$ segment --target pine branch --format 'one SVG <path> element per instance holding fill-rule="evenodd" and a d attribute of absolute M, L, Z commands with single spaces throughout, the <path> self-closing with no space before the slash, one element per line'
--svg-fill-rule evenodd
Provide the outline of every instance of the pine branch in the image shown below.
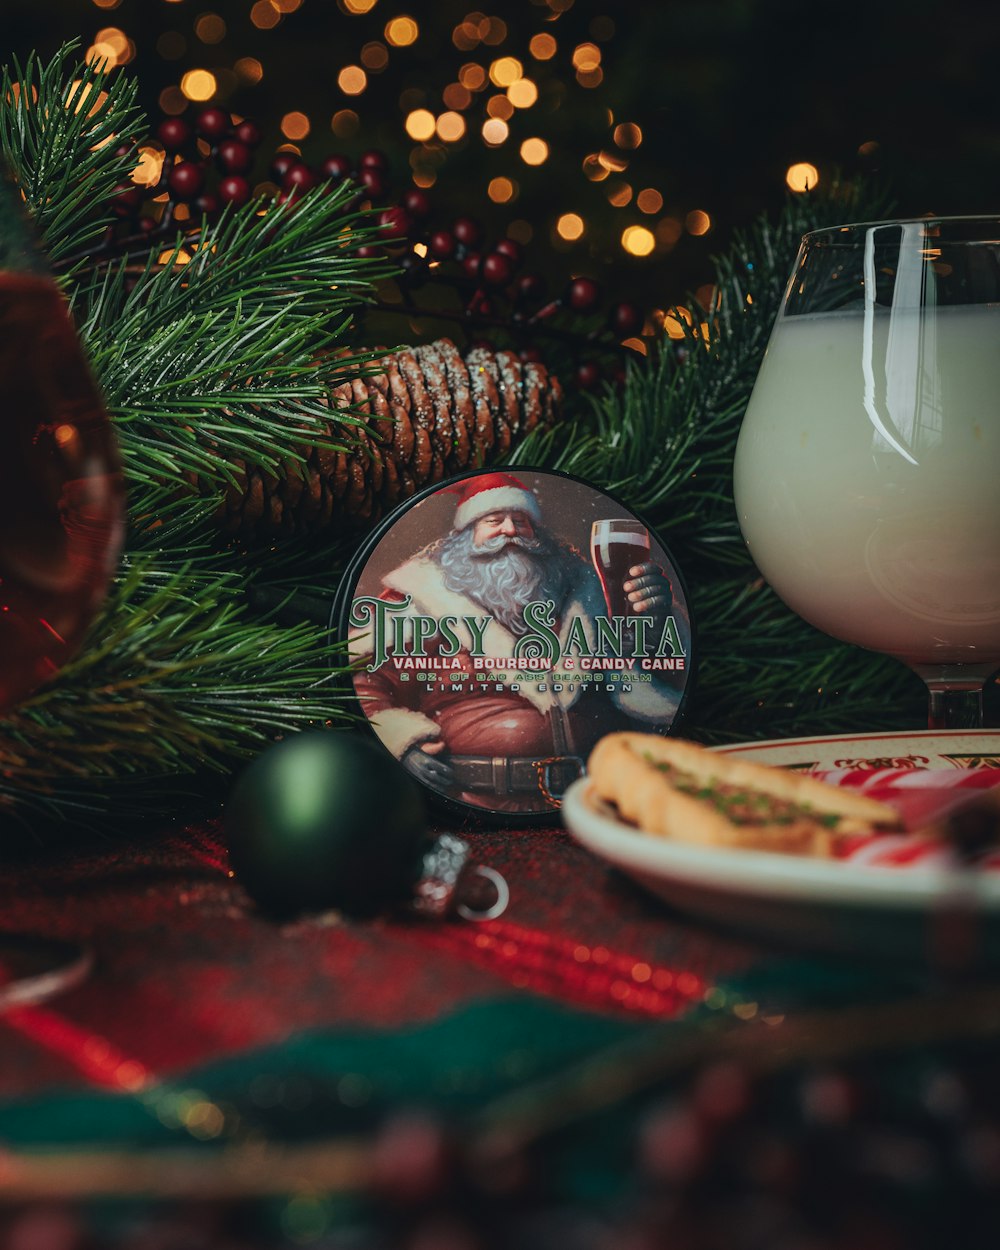
<path fill-rule="evenodd" d="M 120 156 L 117 149 L 124 145 L 134 148 L 143 125 L 142 113 L 135 107 L 137 84 L 119 73 L 105 72 L 98 66 L 74 66 L 76 44 L 65 44 L 46 65 L 34 54 L 22 66 L 15 57 L 0 79 L 0 151 L 24 194 L 27 207 L 37 225 L 51 264 L 85 250 L 99 237 L 112 218 L 99 207 L 107 205 L 117 184 L 127 182 L 135 161 L 134 155 Z"/>
<path fill-rule="evenodd" d="M 332 677 L 325 629 L 313 625 L 278 626 L 249 619 L 239 571 L 209 577 L 185 571 L 163 578 L 149 559 L 134 561 L 109 598 L 85 648 L 49 684 L 26 699 L 4 722 L 0 805 L 26 810 L 60 804 L 68 792 L 84 793 L 90 782 L 193 774 L 207 767 L 221 770 L 268 743 L 276 735 L 350 716 Z"/>
<path fill-rule="evenodd" d="M 199 250 L 189 254 L 190 241 L 181 236 L 165 262 L 152 254 L 138 278 L 124 264 L 98 273 L 76 295 L 81 332 L 117 427 L 130 479 L 147 487 L 188 474 L 218 488 L 237 479 L 239 461 L 279 474 L 288 462 L 304 461 L 303 447 L 322 445 L 341 450 L 350 443 L 350 411 L 331 411 L 328 400 L 331 387 L 364 371 L 377 353 L 347 354 L 337 350 L 350 329 L 354 313 L 389 266 L 384 261 L 359 258 L 353 252 L 377 233 L 369 217 L 350 212 L 350 187 L 314 192 L 287 210 L 273 204 L 265 212 L 259 203 L 225 214 L 217 227 L 201 229 Z M 330 438 L 329 425 L 339 425 L 338 437 Z"/>

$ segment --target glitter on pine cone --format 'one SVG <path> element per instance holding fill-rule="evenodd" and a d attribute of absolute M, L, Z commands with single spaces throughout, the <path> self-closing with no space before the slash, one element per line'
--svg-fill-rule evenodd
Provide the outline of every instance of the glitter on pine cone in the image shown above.
<path fill-rule="evenodd" d="M 319 531 L 334 522 L 348 529 L 364 528 L 423 487 L 467 469 L 483 467 L 505 455 L 530 431 L 555 424 L 561 414 L 562 388 L 542 363 L 522 361 L 515 353 L 475 347 L 464 358 L 452 341 L 444 339 L 389 354 L 375 362 L 380 370 L 333 388 L 329 402 L 334 409 L 349 410 L 362 424 L 345 429 L 348 437 L 356 429 L 354 446 L 342 453 L 329 448 L 308 448 L 304 476 L 301 466 L 291 463 L 280 477 L 236 463 L 241 481 L 229 489 L 219 518 L 226 532 L 255 540 Z"/>

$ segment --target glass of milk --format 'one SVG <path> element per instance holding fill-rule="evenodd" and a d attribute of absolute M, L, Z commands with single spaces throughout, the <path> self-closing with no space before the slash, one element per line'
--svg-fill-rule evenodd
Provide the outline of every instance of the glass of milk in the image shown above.
<path fill-rule="evenodd" d="M 999 217 L 901 220 L 834 227 L 805 234 L 741 430 L 734 468 L 735 501 L 745 541 L 762 574 L 791 609 L 836 638 L 893 655 L 917 670 L 930 688 L 930 728 L 982 725 L 982 684 L 1000 665 L 1000 221 Z"/>

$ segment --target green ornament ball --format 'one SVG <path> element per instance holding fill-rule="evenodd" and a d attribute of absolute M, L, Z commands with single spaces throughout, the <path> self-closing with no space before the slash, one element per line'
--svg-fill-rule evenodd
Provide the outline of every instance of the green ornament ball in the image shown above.
<path fill-rule="evenodd" d="M 410 899 L 428 842 L 426 808 L 417 782 L 379 745 L 352 731 L 299 733 L 266 750 L 242 774 L 230 795 L 225 818 L 225 834 L 234 874 L 262 910 L 279 917 L 334 908 L 353 916 L 369 916 Z"/>

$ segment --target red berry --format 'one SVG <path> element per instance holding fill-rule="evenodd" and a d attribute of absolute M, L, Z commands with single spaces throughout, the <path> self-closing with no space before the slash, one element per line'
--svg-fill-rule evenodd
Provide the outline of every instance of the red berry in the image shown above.
<path fill-rule="evenodd" d="M 593 310 L 600 298 L 600 288 L 592 278 L 580 277 L 572 281 L 568 289 L 567 297 L 570 308 L 578 312 L 585 312 Z"/>
<path fill-rule="evenodd" d="M 430 200 L 425 191 L 419 188 L 410 188 L 404 193 L 402 201 L 403 205 L 413 218 L 420 219 L 426 218 L 431 210 Z"/>
<path fill-rule="evenodd" d="M 385 195 L 388 189 L 388 182 L 382 171 L 377 168 L 371 167 L 362 167 L 358 180 L 369 196 L 373 198 L 379 198 Z"/>
<path fill-rule="evenodd" d="M 610 318 L 612 327 L 617 335 L 628 336 L 636 334 L 641 330 L 644 323 L 644 317 L 640 309 L 634 304 L 624 302 L 616 305 L 611 311 Z"/>
<path fill-rule="evenodd" d="M 154 217 L 144 216 L 139 219 L 138 226 L 143 233 L 149 234 L 153 232 L 157 229 L 158 224 Z"/>
<path fill-rule="evenodd" d="M 480 274 L 482 259 L 479 253 L 469 253 L 462 259 L 462 267 L 467 276 L 474 279 L 478 278 Z"/>
<path fill-rule="evenodd" d="M 360 258 L 383 257 L 385 254 L 384 248 L 373 245 L 363 245 L 357 249 L 356 254 Z"/>
<path fill-rule="evenodd" d="M 495 252 L 486 256 L 482 263 L 481 270 L 481 276 L 486 283 L 498 287 L 506 285 L 511 279 L 513 275 L 513 263 L 507 255 L 499 252 Z"/>
<path fill-rule="evenodd" d="M 253 122 L 245 120 L 238 125 L 233 133 L 236 140 L 251 148 L 256 148 L 259 144 L 261 140 L 261 133 L 259 129 Z"/>
<path fill-rule="evenodd" d="M 182 161 L 171 168 L 168 177 L 168 184 L 173 197 L 180 201 L 189 201 L 195 199 L 201 190 L 204 178 L 202 167 L 192 161 Z"/>
<path fill-rule="evenodd" d="M 323 177 L 335 182 L 339 182 L 350 175 L 352 168 L 352 161 L 344 154 L 334 154 L 326 158 L 320 168 L 320 172 Z"/>
<path fill-rule="evenodd" d="M 369 150 L 362 154 L 359 163 L 360 169 L 373 169 L 384 173 L 388 171 L 389 165 L 388 159 L 384 153 L 378 150 Z"/>
<path fill-rule="evenodd" d="M 598 365 L 592 361 L 581 363 L 577 370 L 577 383 L 582 389 L 589 390 L 594 388 L 600 380 L 601 374 Z"/>
<path fill-rule="evenodd" d="M 531 272 L 521 275 L 516 284 L 516 296 L 520 301 L 529 302 L 539 300 L 544 296 L 545 286 L 543 278 L 539 274 Z"/>
<path fill-rule="evenodd" d="M 133 183 L 124 183 L 119 186 L 111 202 L 111 208 L 115 215 L 122 218 L 131 216 L 141 205 L 143 201 L 143 191 Z"/>
<path fill-rule="evenodd" d="M 456 247 L 456 241 L 453 235 L 448 230 L 438 230 L 431 234 L 428 245 L 430 254 L 437 260 L 449 260 L 455 255 Z"/>
<path fill-rule="evenodd" d="M 509 258 L 515 267 L 520 264 L 523 256 L 522 246 L 515 240 L 510 238 L 503 238 L 496 244 L 495 251 Z"/>
<path fill-rule="evenodd" d="M 281 183 L 288 172 L 292 167 L 300 163 L 298 156 L 292 152 L 282 151 L 275 155 L 270 165 L 270 174 L 275 181 Z"/>
<path fill-rule="evenodd" d="M 316 179 L 309 167 L 302 163 L 296 163 L 289 168 L 282 181 L 283 190 L 290 192 L 298 191 L 303 193 L 313 188 L 316 184 Z"/>
<path fill-rule="evenodd" d="M 220 199 L 225 203 L 231 203 L 236 207 L 240 207 L 247 203 L 251 194 L 251 188 L 247 179 L 241 175 L 233 174 L 219 181 L 218 190 Z"/>
<path fill-rule="evenodd" d="M 219 144 L 217 154 L 220 165 L 229 174 L 243 174 L 249 170 L 252 162 L 252 153 L 248 146 L 234 139 L 226 139 Z"/>
<path fill-rule="evenodd" d="M 170 117 L 162 121 L 157 129 L 157 136 L 167 152 L 175 152 L 187 144 L 191 137 L 191 129 L 187 122 L 179 117 Z"/>
<path fill-rule="evenodd" d="M 397 206 L 385 209 L 379 215 L 379 224 L 383 227 L 384 237 L 391 239 L 400 239 L 405 238 L 413 223 L 407 212 L 402 208 Z"/>
<path fill-rule="evenodd" d="M 460 218 L 453 223 L 453 233 L 458 242 L 468 248 L 476 247 L 482 236 L 482 230 L 478 223 L 470 218 Z"/>
<path fill-rule="evenodd" d="M 197 117 L 195 122 L 198 133 L 209 140 L 218 140 L 228 133 L 231 125 L 231 119 L 228 113 L 219 107 L 210 107 L 203 110 Z"/>
<path fill-rule="evenodd" d="M 214 217 L 219 211 L 220 205 L 218 197 L 210 193 L 199 196 L 194 205 L 195 209 L 199 214 L 209 218 Z"/>

